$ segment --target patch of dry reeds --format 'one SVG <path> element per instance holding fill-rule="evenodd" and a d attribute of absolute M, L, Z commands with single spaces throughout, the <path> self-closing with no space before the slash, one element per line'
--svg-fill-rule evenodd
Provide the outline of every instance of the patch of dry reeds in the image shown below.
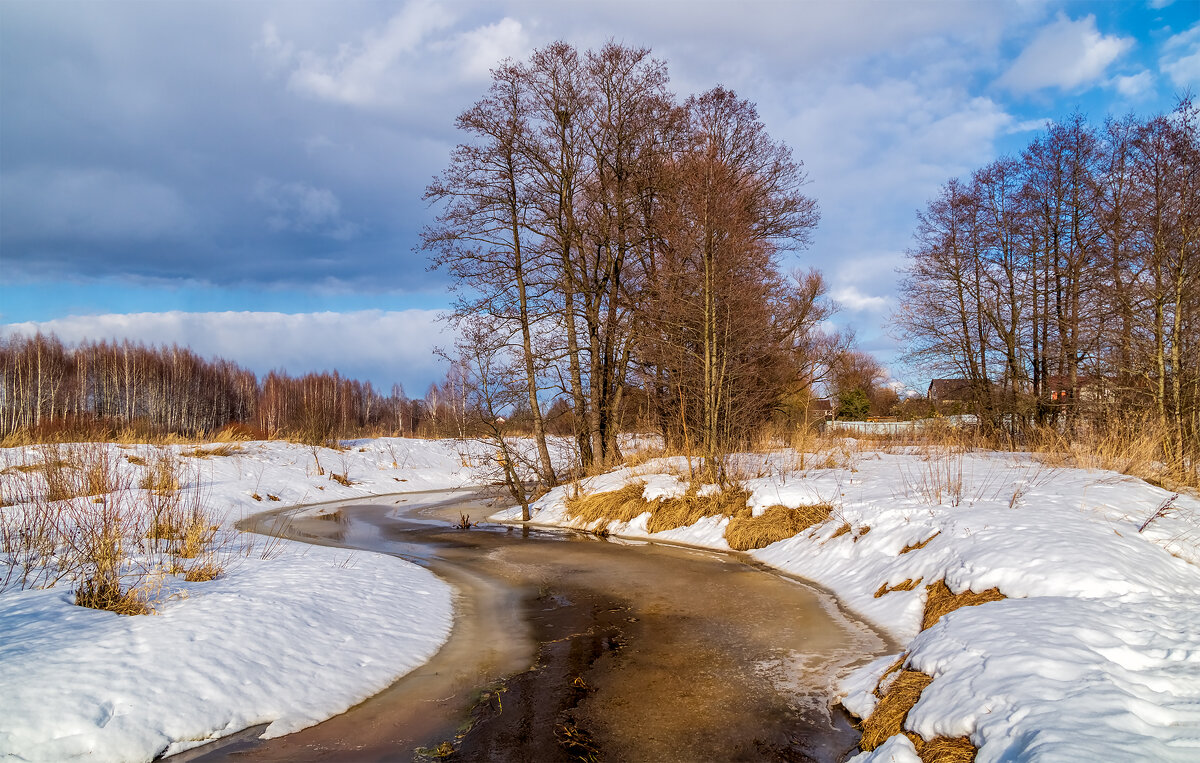
<path fill-rule="evenodd" d="M 904 733 L 904 724 L 909 713 L 919 699 L 923 690 L 934 680 L 927 674 L 913 669 L 901 669 L 879 701 L 870 716 L 862 721 L 861 726 L 862 735 L 859 745 L 862 750 L 869 751 L 876 749 L 892 736 Z"/>
<path fill-rule="evenodd" d="M 230 457 L 243 451 L 241 446 L 229 442 L 225 442 L 208 447 L 198 446 L 187 451 L 183 451 L 181 455 L 189 457 L 205 459 L 213 457 Z"/>
<path fill-rule="evenodd" d="M 725 538 L 732 549 L 742 551 L 763 548 L 773 543 L 795 536 L 816 525 L 828 520 L 834 510 L 831 504 L 816 504 L 795 508 L 790 508 L 780 505 L 770 506 L 758 517 L 734 514 L 725 530 Z"/>
<path fill-rule="evenodd" d="M 929 543 L 940 534 L 940 530 L 922 541 L 905 546 L 899 553 L 904 554 L 924 548 Z"/>
<path fill-rule="evenodd" d="M 976 592 L 968 590 L 955 595 L 942 579 L 927 586 L 927 595 L 922 624 L 922 630 L 927 629 L 933 625 L 944 615 L 966 606 L 974 606 L 994 601 L 1002 600 L 1006 598 L 1004 594 L 994 587 L 981 592 Z"/>
<path fill-rule="evenodd" d="M 218 578 L 225 570 L 224 565 L 214 560 L 205 560 L 191 566 L 184 571 L 184 580 L 188 582 L 207 582 Z"/>
<path fill-rule="evenodd" d="M 181 491 L 177 459 L 162 456 L 147 466 L 141 490 L 135 490 L 130 473 L 121 469 L 114 449 L 106 445 L 90 444 L 71 446 L 48 446 L 39 464 L 4 474 L 6 495 L 11 491 L 21 503 L 0 514 L 0 590 L 48 587 L 64 581 L 71 582 L 77 604 L 128 615 L 152 613 L 164 590 L 163 570 L 187 572 L 192 580 L 211 579 L 220 573 L 231 558 L 232 534 L 223 534 L 197 489 Z"/>
<path fill-rule="evenodd" d="M 79 606 L 109 611 L 126 616 L 153 614 L 160 586 L 141 584 L 124 588 L 119 582 L 87 577 L 75 591 L 75 603 Z"/>
<path fill-rule="evenodd" d="M 914 590 L 922 582 L 923 578 L 919 578 L 915 580 L 909 579 L 890 587 L 887 583 L 882 584 L 880 588 L 874 593 L 874 598 L 880 598 L 889 593 L 899 591 L 907 591 Z"/>
<path fill-rule="evenodd" d="M 904 734 L 913 744 L 923 763 L 968 763 L 975 760 L 977 749 L 967 737 L 949 738 L 942 737 L 926 740 L 919 735 L 904 728 L 908 715 L 919 699 L 925 689 L 934 679 L 921 671 L 900 668 L 904 660 L 903 656 L 880 680 L 881 684 L 898 668 L 898 673 L 884 692 L 875 691 L 880 699 L 871 715 L 860 724 L 862 735 L 859 745 L 863 751 L 875 750 L 890 738 L 898 734 Z"/>
<path fill-rule="evenodd" d="M 912 740 L 923 763 L 971 763 L 975 761 L 978 749 L 967 737 L 950 738 L 946 737 L 939 737 L 926 741 L 915 735 L 909 735 Z"/>
<path fill-rule="evenodd" d="M 692 485 L 682 497 L 666 498 L 653 503 L 651 517 L 647 524 L 648 531 L 652 533 L 693 525 L 701 519 L 708 516 L 732 516 L 742 513 L 749 513 L 747 502 L 751 493 L 740 487 L 729 487 L 703 495 L 699 494 L 697 485 Z"/>
<path fill-rule="evenodd" d="M 175 456 L 170 450 L 160 449 L 146 467 L 143 477 L 139 484 L 141 489 L 161 494 L 170 494 L 179 490 L 180 484 L 178 473 L 179 465 Z"/>
<path fill-rule="evenodd" d="M 631 482 L 617 490 L 568 498 L 566 502 L 567 516 L 581 520 L 589 525 L 601 520 L 608 521 L 628 522 L 650 509 L 650 505 L 643 498 L 645 482 Z"/>

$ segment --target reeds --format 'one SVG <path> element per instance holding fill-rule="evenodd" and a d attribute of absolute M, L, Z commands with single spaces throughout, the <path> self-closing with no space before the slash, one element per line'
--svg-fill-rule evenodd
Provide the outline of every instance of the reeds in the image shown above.
<path fill-rule="evenodd" d="M 795 536 L 816 525 L 827 521 L 833 513 L 834 507 L 826 502 L 797 508 L 790 508 L 779 505 L 769 507 L 759 516 L 733 516 L 730 520 L 725 532 L 726 541 L 732 549 L 742 551 L 763 548 L 776 542 Z"/>
<path fill-rule="evenodd" d="M 568 497 L 566 503 L 567 515 L 590 526 L 599 522 L 628 522 L 648 512 L 647 532 L 656 533 L 692 525 L 706 517 L 729 517 L 724 536 L 732 549 L 742 551 L 760 548 L 801 533 L 813 526 L 829 520 L 835 508 L 825 503 L 791 508 L 779 505 L 768 507 L 760 516 L 754 517 L 748 505 L 750 492 L 735 484 L 720 489 L 713 486 L 703 490 L 693 483 L 683 495 L 646 501 L 644 496 L 645 482 L 626 483 L 621 489 L 582 496 Z"/>
<path fill-rule="evenodd" d="M 629 522 L 641 514 L 651 510 L 650 506 L 643 498 L 645 482 L 631 482 L 617 490 L 573 497 L 568 497 L 566 502 L 567 516 L 580 520 L 589 525 L 601 520 L 608 521 Z"/>
<path fill-rule="evenodd" d="M 989 602 L 1002 600 L 1006 598 L 996 587 L 980 592 L 967 590 L 957 594 L 953 593 L 942 579 L 927 586 L 927 594 L 922 623 L 922 630 L 929 628 L 937 622 L 942 616 L 965 606 L 975 606 Z"/>
<path fill-rule="evenodd" d="M 860 726 L 862 735 L 858 746 L 865 751 L 875 750 L 890 738 L 898 734 L 904 734 L 912 743 L 923 763 L 969 763 L 975 760 L 977 749 L 970 739 L 963 737 L 954 738 L 940 737 L 928 740 L 904 728 L 908 716 L 926 688 L 933 682 L 934 678 L 920 671 L 902 668 L 882 693 L 874 710 L 868 718 L 863 720 Z M 895 671 L 889 670 L 882 679 L 881 683 Z M 904 657 L 897 664 L 902 665 Z"/>
<path fill-rule="evenodd" d="M 67 580 L 73 585 L 77 604 L 128 615 L 151 613 L 165 590 L 164 576 L 181 572 L 188 581 L 210 580 L 220 575 L 238 552 L 234 532 L 224 531 L 196 486 L 185 490 L 179 460 L 165 450 L 153 455 L 142 468 L 141 480 L 135 480 L 137 461 L 124 467 L 112 448 L 102 444 L 50 446 L 38 450 L 39 460 L 3 470 L 5 498 L 13 504 L 0 513 L 0 590 L 50 587 Z"/>

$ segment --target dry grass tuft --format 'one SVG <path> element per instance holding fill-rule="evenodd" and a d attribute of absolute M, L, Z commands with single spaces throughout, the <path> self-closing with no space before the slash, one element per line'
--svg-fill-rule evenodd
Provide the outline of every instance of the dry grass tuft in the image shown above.
<path fill-rule="evenodd" d="M 75 591 L 75 603 L 79 606 L 108 611 L 127 616 L 152 614 L 154 610 L 152 605 L 154 598 L 152 589 L 137 587 L 124 589 L 117 583 L 88 577 Z"/>
<path fill-rule="evenodd" d="M 915 580 L 908 579 L 894 586 L 889 586 L 885 583 L 875 592 L 874 597 L 879 598 L 889 593 L 897 591 L 909 591 L 915 589 L 922 582 L 923 578 L 919 578 Z"/>
<path fill-rule="evenodd" d="M 861 727 L 862 735 L 859 745 L 862 750 L 869 751 L 879 748 L 889 737 L 905 732 L 903 727 L 909 713 L 920 697 L 922 692 L 933 680 L 931 676 L 916 670 L 902 669 L 879 701 L 870 717 L 862 721 Z"/>
<path fill-rule="evenodd" d="M 790 508 L 779 505 L 769 507 L 758 517 L 740 515 L 734 514 L 726 528 L 725 537 L 731 548 L 742 551 L 766 547 L 771 544 L 794 536 L 829 519 L 834 507 L 828 504 L 817 504 L 795 508 Z"/>
<path fill-rule="evenodd" d="M 983 604 L 988 602 L 1002 600 L 1006 598 L 996 587 L 978 593 L 968 590 L 958 594 L 953 594 L 942 579 L 927 586 L 927 596 L 922 625 L 922 630 L 927 629 L 933 625 L 944 615 L 963 607 Z"/>
<path fill-rule="evenodd" d="M 835 532 L 830 539 L 839 537 L 843 535 L 848 534 L 852 532 L 852 526 L 848 523 L 843 523 Z"/>
<path fill-rule="evenodd" d="M 683 496 L 656 501 L 651 506 L 652 515 L 647 524 L 648 531 L 652 533 L 693 525 L 704 517 L 717 515 L 730 516 L 750 513 L 746 503 L 751 493 L 741 488 L 728 488 L 703 496 L 699 495 L 697 486 L 693 485 Z"/>
<path fill-rule="evenodd" d="M 209 560 L 194 565 L 186 570 L 184 574 L 184 580 L 188 582 L 207 582 L 218 578 L 224 571 L 224 566 L 215 561 Z"/>
<path fill-rule="evenodd" d="M 243 450 L 240 446 L 227 442 L 207 448 L 200 447 L 196 447 L 189 451 L 182 452 L 182 455 L 195 458 L 226 457 L 239 453 Z"/>
<path fill-rule="evenodd" d="M 600 520 L 607 521 L 629 522 L 647 511 L 652 515 L 647 524 L 648 531 L 653 533 L 691 525 L 708 516 L 728 516 L 749 517 L 750 511 L 746 503 L 751 493 L 741 488 L 728 488 L 701 496 L 697 485 L 692 485 L 683 496 L 649 501 L 643 498 L 645 482 L 632 482 L 618 490 L 566 499 L 567 515 L 590 525 Z"/>
<path fill-rule="evenodd" d="M 585 521 L 589 525 L 599 520 L 628 522 L 652 508 L 642 497 L 645 487 L 645 482 L 632 482 L 617 490 L 572 498 L 568 498 L 566 502 L 567 516 Z"/>
<path fill-rule="evenodd" d="M 963 737 L 954 738 L 940 737 L 927 741 L 914 734 L 909 734 L 909 738 L 912 740 L 923 763 L 973 763 L 976 757 L 977 749 L 970 739 Z"/>
<path fill-rule="evenodd" d="M 178 545 L 175 551 L 176 556 L 185 559 L 194 559 L 207 552 L 213 543 L 219 530 L 219 526 L 211 523 L 211 519 L 207 512 L 197 506 L 186 518 L 178 537 Z"/>
<path fill-rule="evenodd" d="M 873 713 L 861 723 L 862 735 L 859 746 L 864 752 L 876 749 L 892 736 L 903 734 L 910 739 L 923 763 L 969 763 L 975 760 L 977 749 L 968 738 L 936 738 L 927 741 L 917 734 L 903 729 L 908 715 L 925 689 L 933 680 L 932 676 L 916 670 L 902 669 L 882 695 L 876 690 L 880 699 Z M 880 683 L 903 662 L 903 658 L 880 678 Z"/>
<path fill-rule="evenodd" d="M 924 540 L 904 547 L 900 552 L 900 554 L 904 554 L 924 548 L 925 546 L 940 534 L 939 530 L 932 535 Z"/>
<path fill-rule="evenodd" d="M 165 450 L 160 450 L 153 460 L 148 466 L 139 486 L 142 489 L 161 494 L 170 494 L 179 490 L 180 484 L 178 477 L 178 463 L 172 452 Z"/>
<path fill-rule="evenodd" d="M 340 473 L 330 472 L 329 475 L 330 479 L 344 486 L 350 487 L 354 484 L 349 478 L 347 473 Z"/>

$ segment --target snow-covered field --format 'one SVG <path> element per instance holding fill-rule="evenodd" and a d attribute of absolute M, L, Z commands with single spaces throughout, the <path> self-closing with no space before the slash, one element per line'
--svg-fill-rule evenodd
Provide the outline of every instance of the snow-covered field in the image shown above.
<path fill-rule="evenodd" d="M 8 590 L 0 596 L 0 760 L 64 761 L 78 759 L 133 762 L 184 749 L 253 725 L 268 724 L 267 737 L 295 731 L 346 710 L 428 660 L 448 637 L 453 617 L 451 588 L 428 571 L 393 557 L 276 542 L 269 548 L 228 559 L 227 572 L 213 581 L 189 583 L 170 575 L 158 595 L 155 615 L 131 617 L 74 606 L 72 586 L 66 580 L 54 589 Z M 264 509 L 377 494 L 459 487 L 470 478 L 453 442 L 383 439 L 347 443 L 348 450 L 313 449 L 282 442 L 242 443 L 229 455 L 182 459 L 186 490 L 201 489 L 207 504 L 229 524 Z M 15 480 L 43 456 L 37 447 L 0 450 L 0 479 Z M 157 451 L 150 446 L 107 446 L 135 482 Z M 330 471 L 348 476 L 349 487 L 329 478 Z M 172 446 L 176 453 L 192 452 L 195 446 Z"/>
<path fill-rule="evenodd" d="M 1200 500 L 1181 494 L 1167 513 L 1139 533 L 1139 526 L 1172 496 L 1170 492 L 1114 472 L 1047 467 L 1027 455 L 941 451 L 929 454 L 860 451 L 851 440 L 840 456 L 800 459 L 797 455 L 745 456 L 740 464 L 756 515 L 769 505 L 833 504 L 834 516 L 799 535 L 750 553 L 759 560 L 827 586 L 848 606 L 892 635 L 904 651 L 875 661 L 842 680 L 839 690 L 847 709 L 867 717 L 878 700 L 873 691 L 885 670 L 905 654 L 905 666 L 934 677 L 909 715 L 906 728 L 925 739 L 968 736 L 979 749 L 978 760 L 1198 761 L 1200 750 Z M 645 499 L 684 493 L 686 461 L 658 460 L 585 481 L 583 493 L 607 492 L 633 481 L 646 481 Z M 724 550 L 726 518 L 708 517 L 689 527 L 649 535 L 646 515 L 606 527 L 613 535 L 661 539 Z M 1008 598 L 951 612 L 927 630 L 920 630 L 927 585 L 943 579 L 954 593 L 997 588 Z M 535 505 L 534 523 L 577 526 L 565 513 L 566 485 L 547 494 Z M 899 734 L 855 761 L 918 761 L 912 741 Z M 913 590 L 875 594 L 905 582 L 918 583 Z M 512 510 L 496 517 L 513 520 Z"/>
<path fill-rule="evenodd" d="M 740 467 L 754 507 L 831 502 L 834 516 L 798 536 L 751 553 L 761 561 L 828 586 L 845 605 L 891 634 L 903 648 L 907 666 L 935 677 L 909 715 L 908 728 L 926 738 L 968 735 L 979 748 L 979 760 L 1200 760 L 1200 501 L 1183 494 L 1141 534 L 1137 529 L 1172 494 L 1120 473 L 1044 466 L 1029 456 L 982 453 L 889 453 L 860 450 L 850 441 L 840 452 L 801 459 L 794 453 L 744 457 Z M 261 723 L 277 736 L 343 711 L 428 659 L 446 639 L 453 616 L 450 588 L 422 569 L 383 555 L 284 544 L 277 555 L 244 554 L 217 580 L 191 584 L 172 577 L 152 616 L 127 617 L 73 606 L 71 586 L 0 593 L 0 760 L 145 760 Z M 475 479 L 452 442 L 385 439 L 352 442 L 341 452 L 276 442 L 239 444 L 233 455 L 182 460 L 196 469 L 194 480 L 229 525 L 256 511 L 377 494 L 460 487 Z M 681 494 L 686 486 L 680 459 L 656 461 L 586 481 L 585 492 L 603 492 L 635 480 L 646 481 L 645 497 Z M 998 587 L 1006 599 L 956 610 L 922 632 L 925 585 L 941 579 L 955 592 Z M 844 705 L 860 715 L 870 714 L 877 680 L 901 653 L 873 662 L 841 681 Z M 726 548 L 723 517 L 652 537 L 714 548 Z M 535 504 L 536 523 L 570 526 L 564 510 L 565 485 Z M 11 479 L 40 457 L 36 448 L 0 450 L 0 479 Z M 861 761 L 916 760 L 911 741 L 898 735 Z M 122 467 L 136 475 L 154 455 L 153 447 L 112 445 Z M 645 515 L 610 532 L 647 538 Z M 876 592 L 905 582 L 920 581 L 911 591 Z M 330 472 L 348 477 L 349 487 L 331 479 Z"/>

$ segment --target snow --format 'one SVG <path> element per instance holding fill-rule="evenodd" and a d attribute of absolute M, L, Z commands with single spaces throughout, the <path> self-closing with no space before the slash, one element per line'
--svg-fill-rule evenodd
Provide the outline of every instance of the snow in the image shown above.
<path fill-rule="evenodd" d="M 896 652 L 871 661 L 842 678 L 838 695 L 849 710 L 862 716 L 873 710 L 878 679 L 898 658 L 935 678 L 908 716 L 907 729 L 924 737 L 967 735 L 979 748 L 980 762 L 1066 759 L 1200 761 L 1200 500 L 1182 494 L 1141 533 L 1137 528 L 1171 498 L 1170 492 L 1117 472 L 1048 466 L 1030 455 L 903 450 L 878 453 L 849 440 L 825 454 L 747 455 L 734 464 L 757 515 L 772 505 L 833 504 L 831 520 L 753 553 L 754 558 L 831 589 L 843 604 L 887 633 L 897 644 Z M 311 725 L 366 698 L 428 659 L 446 639 L 453 617 L 451 588 L 423 569 L 383 555 L 283 543 L 277 555 L 244 554 L 217 580 L 196 584 L 171 577 L 153 616 L 127 617 L 73 606 L 70 586 L 0 593 L 0 760 L 146 760 L 262 723 L 273 736 Z M 461 453 L 454 441 L 358 440 L 337 451 L 273 442 L 239 444 L 231 456 L 181 460 L 195 470 L 188 483 L 222 514 L 227 527 L 257 511 L 401 492 L 453 488 L 477 483 L 484 450 Z M 683 495 L 690 483 L 684 459 L 660 459 L 555 489 L 534 503 L 534 524 L 574 526 L 563 503 L 569 491 L 600 492 L 642 481 L 646 498 Z M 650 535 L 646 515 L 607 527 L 615 535 L 727 550 L 724 517 Z M 922 632 L 925 585 L 941 579 L 955 592 L 998 588 L 1008 598 L 954 611 Z M 917 761 L 912 742 L 898 735 L 855 761 Z M 113 445 L 123 469 L 136 478 L 156 448 Z M 14 478 L 13 466 L 38 461 L 37 448 L 0 450 L 0 481 Z M 874 596 L 881 586 L 919 580 L 915 589 Z M 520 513 L 510 509 L 497 517 L 512 522 Z M 348 476 L 348 486 L 331 479 L 330 472 Z M 180 455 L 195 446 L 171 446 Z"/>
<path fill-rule="evenodd" d="M 159 607 L 157 615 L 130 617 L 73 606 L 70 587 L 23 591 L 0 596 L 0 748 L 13 760 L 62 761 L 83 758 L 102 760 L 148 760 L 163 752 L 168 754 L 253 725 L 267 723 L 266 737 L 289 733 L 331 717 L 384 688 L 431 657 L 448 636 L 452 617 L 450 586 L 421 568 L 387 556 L 307 547 L 268 561 L 245 559 L 229 575 L 207 583 L 178 583 L 176 596 Z"/>
<path fill-rule="evenodd" d="M 924 671 L 935 678 L 908 716 L 906 728 L 926 738 L 967 735 L 979 748 L 978 761 L 1068 760 L 1200 761 L 1200 499 L 1182 494 L 1141 534 L 1137 528 L 1173 495 L 1136 478 L 1108 471 L 1051 467 L 1026 454 L 870 451 L 849 440 L 841 450 L 817 457 L 788 453 L 744 457 L 737 467 L 756 515 L 770 505 L 833 504 L 833 518 L 798 535 L 751 553 L 756 559 L 828 587 L 849 607 L 902 644 L 906 667 Z M 680 494 L 686 485 L 686 461 L 663 459 L 583 481 L 583 493 L 605 492 L 634 481 L 646 482 L 645 497 Z M 723 518 L 707 517 L 691 527 L 650 535 L 644 515 L 629 523 L 609 523 L 612 534 L 725 549 Z M 957 610 L 922 632 L 925 585 L 942 579 L 954 593 L 998 588 L 1007 599 Z M 861 716 L 871 713 L 878 677 L 902 655 L 898 653 L 869 662 L 842 680 L 839 695 L 848 709 Z M 553 490 L 534 505 L 534 523 L 578 527 L 565 512 L 566 487 Z M 854 758 L 858 763 L 917 760 L 910 741 L 896 736 L 875 751 Z M 874 595 L 882 586 L 920 580 L 914 590 Z M 511 522 L 512 510 L 496 516 Z"/>
<path fill-rule="evenodd" d="M 230 558 L 227 572 L 213 581 L 192 583 L 168 575 L 152 615 L 129 617 L 75 606 L 70 583 L 47 589 L 8 590 L 0 595 L 0 760 L 31 761 L 103 760 L 143 762 L 263 723 L 268 737 L 295 731 L 347 710 L 427 661 L 448 638 L 453 619 L 452 587 L 421 567 L 384 555 L 282 542 Z M 473 478 L 453 441 L 379 440 L 345 442 L 347 450 L 315 449 L 282 442 L 239 443 L 233 455 L 182 459 L 188 490 L 199 490 L 229 528 L 236 520 L 266 509 L 397 492 L 461 487 Z M 150 446 L 107 446 L 134 483 L 158 449 Z M 37 463 L 42 456 L 36 447 L 0 450 L 2 480 L 20 479 L 14 466 Z M 349 487 L 331 479 L 329 472 L 348 475 Z M 177 455 L 192 452 L 195 446 L 170 446 Z"/>

